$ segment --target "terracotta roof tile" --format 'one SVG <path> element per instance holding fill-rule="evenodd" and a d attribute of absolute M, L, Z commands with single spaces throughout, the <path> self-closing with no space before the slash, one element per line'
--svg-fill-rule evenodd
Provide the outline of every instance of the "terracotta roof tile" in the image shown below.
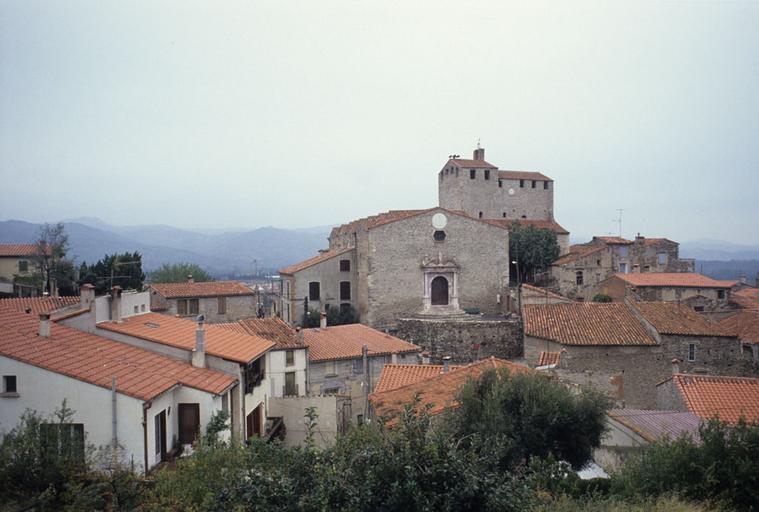
<path fill-rule="evenodd" d="M 550 340 L 567 345 L 655 345 L 656 341 L 650 337 L 641 323 L 624 303 L 571 303 L 573 304 L 523 305 L 524 335 Z"/>
<path fill-rule="evenodd" d="M 544 181 L 553 181 L 552 179 L 546 176 L 539 172 L 525 171 L 501 170 L 498 174 L 499 179 L 529 180 Z"/>
<path fill-rule="evenodd" d="M 555 266 L 559 266 L 576 261 L 586 256 L 596 253 L 601 252 L 605 250 L 605 246 L 601 245 L 587 245 L 583 244 L 581 245 L 572 245 L 568 253 L 561 256 L 551 264 Z"/>
<path fill-rule="evenodd" d="M 441 374 L 397 388 L 382 392 L 374 392 L 368 397 L 378 417 L 390 417 L 397 416 L 407 404 L 412 403 L 417 395 L 420 401 L 418 405 L 419 410 L 428 408 L 429 413 L 434 415 L 457 406 L 456 398 L 461 388 L 471 379 L 475 379 L 486 370 L 493 369 L 507 368 L 514 372 L 533 372 L 530 368 L 507 361 L 491 357 L 491 358 L 472 363 L 456 370 Z"/>
<path fill-rule="evenodd" d="M 292 265 L 280 269 L 279 274 L 291 275 L 305 269 L 333 258 L 347 253 L 353 250 L 353 248 L 345 248 L 347 249 L 325 251 L 316 256 Z"/>
<path fill-rule="evenodd" d="M 747 309 L 759 310 L 759 289 L 751 287 L 749 287 L 730 293 L 730 301 L 742 308 Z"/>
<path fill-rule="evenodd" d="M 39 324 L 39 317 L 3 307 L 0 311 L 0 355 L 102 387 L 110 388 L 112 376 L 116 378 L 117 392 L 143 400 L 150 400 L 179 384 L 216 394 L 223 392 L 236 381 L 234 377 L 221 372 L 198 368 L 178 360 L 143 349 L 117 342 L 55 323 L 51 323 L 51 336 L 46 338 L 37 335 Z"/>
<path fill-rule="evenodd" d="M 736 336 L 733 332 L 715 323 L 711 322 L 688 306 L 681 304 L 666 302 L 634 302 L 630 304 L 637 309 L 647 321 L 651 323 L 660 334 L 672 334 L 702 336 Z"/>
<path fill-rule="evenodd" d="M 36 255 L 37 248 L 36 244 L 0 244 L 0 257 L 20 257 L 25 256 L 30 257 Z"/>
<path fill-rule="evenodd" d="M 257 336 L 275 343 L 273 350 L 282 349 L 302 349 L 306 348 L 305 343 L 299 340 L 296 331 L 280 318 L 276 317 L 267 317 L 265 318 L 254 318 L 242 319 L 236 322 L 214 324 L 215 326 L 235 331 L 241 334 L 252 335 Z"/>
<path fill-rule="evenodd" d="M 738 336 L 743 343 L 748 344 L 759 344 L 759 310 L 739 311 L 736 315 L 724 319 L 719 322 L 719 326 Z"/>
<path fill-rule="evenodd" d="M 66 296 L 62 297 L 36 297 L 10 298 L 0 299 L 0 308 L 7 308 L 22 312 L 27 308 L 31 308 L 31 313 L 36 318 L 39 313 L 51 313 L 56 310 L 76 305 L 80 303 L 80 297 L 76 296 Z"/>
<path fill-rule="evenodd" d="M 521 226 L 526 227 L 533 226 L 538 229 L 547 229 L 556 233 L 557 234 L 569 234 L 569 232 L 555 221 L 551 220 L 512 219 L 483 219 L 487 222 L 507 229 L 515 222 L 519 223 Z"/>
<path fill-rule="evenodd" d="M 710 419 L 717 415 L 723 421 L 735 424 L 742 415 L 749 421 L 759 421 L 759 379 L 753 378 L 683 374 L 675 374 L 672 378 L 683 399 L 688 410 L 704 419 Z"/>
<path fill-rule="evenodd" d="M 729 282 L 715 280 L 701 274 L 685 272 L 679 273 L 665 273 L 648 272 L 644 273 L 632 273 L 630 274 L 620 273 L 615 274 L 611 277 L 616 277 L 633 286 L 648 287 L 680 287 L 703 288 L 730 288 Z"/>
<path fill-rule="evenodd" d="M 190 320 L 151 312 L 126 318 L 121 323 L 105 322 L 97 324 L 98 328 L 192 351 L 195 346 L 197 323 Z M 207 354 L 244 364 L 254 360 L 274 346 L 273 342 L 254 335 L 240 333 L 210 324 L 204 326 L 206 333 L 206 350 Z"/>
<path fill-rule="evenodd" d="M 633 241 L 616 236 L 594 236 L 590 243 L 598 242 L 602 242 L 607 244 L 628 245 L 633 243 Z"/>
<path fill-rule="evenodd" d="M 228 296 L 238 296 L 253 295 L 254 291 L 242 283 L 237 281 L 209 281 L 211 282 L 159 283 L 148 285 L 159 294 L 168 299 L 178 298 L 201 297 Z"/>
<path fill-rule="evenodd" d="M 537 366 L 558 365 L 560 362 L 560 358 L 561 352 L 553 352 L 541 351 L 537 365 Z"/>
<path fill-rule="evenodd" d="M 379 393 L 399 388 L 416 382 L 423 381 L 444 373 L 444 365 L 391 364 L 386 364 L 383 368 L 378 382 L 374 389 L 374 393 Z M 449 371 L 453 371 L 462 367 L 455 365 L 449 365 Z"/>
<path fill-rule="evenodd" d="M 524 282 L 521 286 L 522 286 L 523 293 L 526 292 L 533 296 L 547 296 L 554 299 L 569 303 L 576 302 L 569 298 L 553 292 L 545 288 L 534 286 Z"/>
<path fill-rule="evenodd" d="M 488 162 L 483 160 L 461 159 L 452 159 L 448 161 L 454 165 L 461 168 L 485 168 L 496 169 L 496 166 Z"/>
<path fill-rule="evenodd" d="M 350 325 L 332 326 L 325 329 L 315 328 L 302 330 L 305 342 L 309 349 L 309 361 L 314 362 L 357 358 L 362 356 L 362 348 L 364 344 L 368 345 L 368 352 L 370 356 L 416 352 L 422 351 L 420 347 L 362 324 L 348 324 Z"/>
<path fill-rule="evenodd" d="M 612 409 L 606 414 L 611 418 L 619 422 L 650 442 L 655 442 L 664 438 L 676 439 L 683 433 L 689 434 L 696 441 L 700 441 L 699 429 L 702 419 L 690 412 L 651 410 L 621 409 Z"/>

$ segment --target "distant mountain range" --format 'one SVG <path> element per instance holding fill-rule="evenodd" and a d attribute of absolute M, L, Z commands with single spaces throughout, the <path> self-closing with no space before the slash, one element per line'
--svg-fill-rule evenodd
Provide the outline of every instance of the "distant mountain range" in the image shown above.
<path fill-rule="evenodd" d="M 128 226 L 116 226 L 108 224 L 97 218 L 86 217 L 64 221 L 70 244 L 69 256 L 79 263 L 85 261 L 93 263 L 105 255 L 127 251 L 139 251 L 143 256 L 143 268 L 149 272 L 164 263 L 187 262 L 196 263 L 218 277 L 245 275 L 251 275 L 257 267 L 259 271 L 272 272 L 278 268 L 310 257 L 328 245 L 329 226 L 291 230 L 266 227 L 250 230 L 207 232 L 180 229 L 164 225 Z M 0 221 L 0 243 L 16 243 L 33 242 L 41 225 L 18 220 Z"/>

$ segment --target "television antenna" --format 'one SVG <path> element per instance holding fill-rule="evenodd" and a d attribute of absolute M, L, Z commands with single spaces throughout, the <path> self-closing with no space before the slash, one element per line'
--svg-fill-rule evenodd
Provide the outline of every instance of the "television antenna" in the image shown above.
<path fill-rule="evenodd" d="M 618 213 L 618 218 L 614 219 L 612 219 L 612 221 L 617 223 L 618 225 L 619 236 L 621 239 L 622 235 L 622 231 L 623 211 L 626 209 L 615 209 Z"/>

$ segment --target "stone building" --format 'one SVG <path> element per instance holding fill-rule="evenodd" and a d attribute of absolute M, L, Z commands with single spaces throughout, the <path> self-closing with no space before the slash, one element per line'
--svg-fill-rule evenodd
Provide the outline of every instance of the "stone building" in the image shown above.
<path fill-rule="evenodd" d="M 208 323 L 231 322 L 244 318 L 254 317 L 259 313 L 256 294 L 250 288 L 237 281 L 225 281 L 195 282 L 190 275 L 186 283 L 168 283 L 152 284 L 147 288 L 150 292 L 150 309 L 174 316 L 194 318 L 201 313 Z"/>
<path fill-rule="evenodd" d="M 599 283 L 596 288 L 596 292 L 609 296 L 615 301 L 622 301 L 628 298 L 633 300 L 675 302 L 684 304 L 692 308 L 696 311 L 708 314 L 720 313 L 730 309 L 730 295 L 734 281 L 720 281 L 695 273 L 662 273 L 628 274 L 617 273 Z"/>
<path fill-rule="evenodd" d="M 38 270 L 35 258 L 37 251 L 37 246 L 34 244 L 0 244 L 0 297 L 5 296 L 36 296 L 42 291 L 38 289 L 30 283 L 24 281 L 24 278 L 29 278 Z"/>
<path fill-rule="evenodd" d="M 750 363 L 755 367 L 759 367 L 759 310 L 748 309 L 739 311 L 732 315 L 719 321 L 720 326 L 727 330 L 736 334 L 739 338 L 743 346 L 744 359 Z"/>
<path fill-rule="evenodd" d="M 599 283 L 615 273 L 625 274 L 652 273 L 677 273 L 694 272 L 695 260 L 679 258 L 679 243 L 663 238 L 646 238 L 639 235 L 632 241 L 620 237 L 606 236 L 595 236 L 589 243 L 572 245 L 569 250 L 553 263 L 551 267 L 552 286 L 563 295 L 582 300 L 591 300 L 596 293 Z"/>
<path fill-rule="evenodd" d="M 525 305 L 523 309 L 524 331 L 524 357 L 535 365 L 547 354 L 554 354 L 558 362 L 554 370 L 560 379 L 573 384 L 593 386 L 605 391 L 613 398 L 629 407 L 650 408 L 655 406 L 655 384 L 672 374 L 671 361 L 679 358 L 683 371 L 741 375 L 748 371 L 742 355 L 740 342 L 735 334 L 713 324 L 687 306 L 671 303 L 586 303 L 539 305 Z"/>
<path fill-rule="evenodd" d="M 688 411 L 705 420 L 709 420 L 717 416 L 720 420 L 732 424 L 736 424 L 742 416 L 749 422 L 759 421 L 759 378 L 745 378 L 730 376 L 699 375 L 675 373 L 669 378 L 657 384 L 656 391 L 658 408 L 681 411 Z"/>

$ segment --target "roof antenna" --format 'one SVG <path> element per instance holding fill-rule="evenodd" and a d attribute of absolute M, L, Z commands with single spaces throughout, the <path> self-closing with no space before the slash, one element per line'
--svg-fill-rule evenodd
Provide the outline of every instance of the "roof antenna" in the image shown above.
<path fill-rule="evenodd" d="M 481 139 L 482 138 L 478 137 L 477 144 L 477 149 L 480 149 L 481 147 L 480 141 Z"/>
<path fill-rule="evenodd" d="M 622 213 L 625 209 L 617 209 L 618 214 L 618 218 L 616 219 L 612 219 L 612 221 L 618 223 L 619 227 L 619 236 L 621 239 L 622 235 Z"/>

